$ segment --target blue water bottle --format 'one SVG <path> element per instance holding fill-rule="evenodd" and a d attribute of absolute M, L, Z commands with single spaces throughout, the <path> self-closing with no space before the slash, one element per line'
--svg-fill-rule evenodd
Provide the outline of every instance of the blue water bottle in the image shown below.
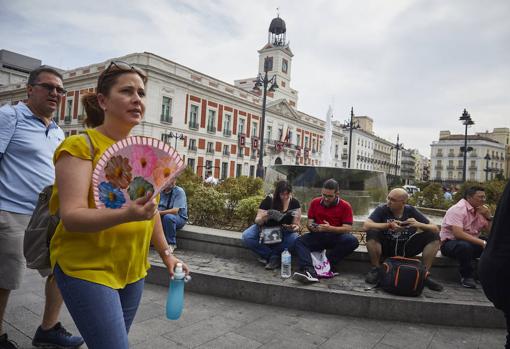
<path fill-rule="evenodd" d="M 177 263 L 174 273 L 174 277 L 170 280 L 166 308 L 166 314 L 167 318 L 171 320 L 175 320 L 179 319 L 183 309 L 184 301 L 184 293 L 185 273 L 183 272 L 182 263 Z"/>

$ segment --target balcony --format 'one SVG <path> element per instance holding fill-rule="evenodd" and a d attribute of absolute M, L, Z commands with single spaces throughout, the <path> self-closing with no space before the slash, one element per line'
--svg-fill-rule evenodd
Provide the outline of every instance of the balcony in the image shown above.
<path fill-rule="evenodd" d="M 448 153 L 448 157 L 455 157 L 455 155 L 452 151 L 451 153 Z"/>
<path fill-rule="evenodd" d="M 448 170 L 454 170 L 455 168 L 456 167 L 452 165 L 451 167 L 450 165 L 445 168 Z"/>
<path fill-rule="evenodd" d="M 242 159 L 243 157 L 244 159 L 244 154 L 243 153 L 239 153 L 238 152 L 237 157 Z"/>
<path fill-rule="evenodd" d="M 210 155 L 214 155 L 215 152 L 214 149 L 207 149 L 206 152 L 206 154 Z"/>
<path fill-rule="evenodd" d="M 195 146 L 189 146 L 188 148 L 188 152 L 192 153 L 196 153 L 197 151 L 197 147 Z"/>
<path fill-rule="evenodd" d="M 216 127 L 212 126 L 214 127 L 207 127 L 207 132 L 210 133 L 216 133 Z"/>
<path fill-rule="evenodd" d="M 230 151 L 226 150 L 225 149 L 222 153 L 223 156 L 229 156 L 230 155 Z"/>
<path fill-rule="evenodd" d="M 194 130 L 198 130 L 199 128 L 199 124 L 196 122 L 190 121 L 189 124 L 189 129 Z"/>
<path fill-rule="evenodd" d="M 443 153 L 438 153 L 437 152 L 436 157 L 443 157 Z"/>
<path fill-rule="evenodd" d="M 469 168 L 467 169 L 472 170 L 476 170 L 474 171 L 478 170 L 478 167 L 474 166 L 469 166 Z"/>
<path fill-rule="evenodd" d="M 437 170 L 443 170 L 443 165 L 436 165 L 435 168 Z"/>
<path fill-rule="evenodd" d="M 65 124 L 70 124 L 72 119 L 70 115 L 66 115 L 68 116 L 65 116 L 64 121 Z"/>
<path fill-rule="evenodd" d="M 230 137 L 232 135 L 232 131 L 228 129 L 224 129 L 223 132 L 223 136 L 228 137 Z"/>
<path fill-rule="evenodd" d="M 342 154 L 341 159 L 344 160 L 348 159 L 348 154 Z"/>

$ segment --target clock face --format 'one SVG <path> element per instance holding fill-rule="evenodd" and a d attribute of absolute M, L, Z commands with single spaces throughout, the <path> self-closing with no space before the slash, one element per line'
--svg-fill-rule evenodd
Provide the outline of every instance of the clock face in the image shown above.
<path fill-rule="evenodd" d="M 287 73 L 288 69 L 288 64 L 287 60 L 283 59 L 282 62 L 282 72 Z"/>

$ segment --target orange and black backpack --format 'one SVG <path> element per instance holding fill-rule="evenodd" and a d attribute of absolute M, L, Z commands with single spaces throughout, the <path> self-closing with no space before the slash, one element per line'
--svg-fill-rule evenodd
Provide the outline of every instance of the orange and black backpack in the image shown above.
<path fill-rule="evenodd" d="M 418 296 L 421 294 L 424 287 L 424 282 L 428 275 L 427 270 L 420 260 L 411 258 L 407 258 L 399 256 L 394 256 L 386 259 L 383 263 L 380 269 L 379 282 L 379 287 L 390 293 L 405 296 Z"/>

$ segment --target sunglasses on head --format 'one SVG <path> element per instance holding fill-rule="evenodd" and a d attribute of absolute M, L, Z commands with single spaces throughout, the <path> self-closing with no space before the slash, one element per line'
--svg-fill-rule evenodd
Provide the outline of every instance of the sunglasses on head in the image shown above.
<path fill-rule="evenodd" d="M 33 83 L 32 86 L 39 86 L 47 90 L 50 94 L 54 89 L 58 95 L 64 95 L 68 92 L 64 88 L 47 83 Z"/>
<path fill-rule="evenodd" d="M 105 77 L 109 75 L 111 73 L 113 73 L 121 71 L 123 72 L 128 71 L 132 71 L 144 77 L 145 73 L 140 69 L 126 62 L 118 60 L 114 60 L 116 61 L 111 61 L 107 68 L 105 70 L 100 76 L 98 82 L 98 90 L 100 90 Z"/>

